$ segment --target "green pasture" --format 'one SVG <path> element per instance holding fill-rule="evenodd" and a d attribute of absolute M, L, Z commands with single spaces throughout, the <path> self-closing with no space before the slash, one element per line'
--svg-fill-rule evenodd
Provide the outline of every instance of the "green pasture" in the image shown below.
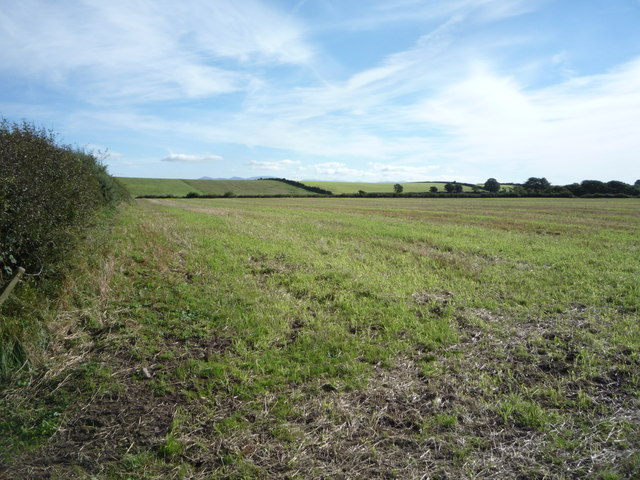
<path fill-rule="evenodd" d="M 271 180 L 188 180 L 168 179 L 134 178 L 119 177 L 118 179 L 129 191 L 133 197 L 151 195 L 163 196 L 168 195 L 183 197 L 192 192 L 204 195 L 223 195 L 230 192 L 236 195 L 301 195 L 306 196 L 314 194 L 305 190 L 282 182 Z"/>
<path fill-rule="evenodd" d="M 189 184 L 187 180 L 173 179 L 130 178 L 128 177 L 117 177 L 118 181 L 128 190 L 133 197 L 149 195 L 162 195 L 185 196 L 190 192 L 203 193 L 193 186 Z"/>
<path fill-rule="evenodd" d="M 45 469 L 50 478 L 235 478 L 549 478 L 632 479 L 640 470 L 640 369 L 640 200 L 590 199 L 225 198 L 139 200 L 122 211 L 107 243 L 97 249 L 66 288 L 50 348 L 61 353 L 46 359 L 41 370 L 22 371 L 0 405 L 0 457 L 10 478 L 26 478 Z"/>
<path fill-rule="evenodd" d="M 319 187 L 328 190 L 337 195 L 342 194 L 354 194 L 363 191 L 367 193 L 393 193 L 395 183 L 350 182 L 326 181 L 304 181 L 303 183 L 310 186 Z M 403 186 L 403 193 L 412 193 L 429 192 L 431 187 L 437 187 L 439 192 L 446 192 L 445 188 L 446 182 L 408 182 L 399 184 Z M 463 185 L 463 192 L 469 192 L 474 191 L 470 186 Z"/>
<path fill-rule="evenodd" d="M 223 195 L 227 192 L 231 192 L 237 195 L 306 195 L 314 195 L 313 193 L 300 188 L 282 182 L 271 180 L 187 180 L 188 183 L 205 194 Z"/>

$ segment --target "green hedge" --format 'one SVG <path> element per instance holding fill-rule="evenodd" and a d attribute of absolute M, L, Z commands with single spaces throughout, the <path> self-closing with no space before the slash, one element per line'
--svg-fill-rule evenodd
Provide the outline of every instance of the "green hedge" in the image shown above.
<path fill-rule="evenodd" d="M 94 155 L 71 147 L 57 144 L 55 133 L 26 122 L 18 123 L 1 120 L 0 125 L 0 287 L 5 285 L 16 266 L 22 266 L 31 274 L 39 273 L 46 275 L 55 272 L 60 262 L 73 246 L 75 234 L 102 207 L 113 205 L 129 194 L 107 171 Z"/>

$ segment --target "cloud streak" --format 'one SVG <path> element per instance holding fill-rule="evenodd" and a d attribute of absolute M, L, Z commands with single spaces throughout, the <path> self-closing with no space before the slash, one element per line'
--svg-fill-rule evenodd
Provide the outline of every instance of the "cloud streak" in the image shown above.
<path fill-rule="evenodd" d="M 300 165 L 300 162 L 287 159 L 277 161 L 257 161 L 253 160 L 248 163 L 253 169 L 261 171 L 285 171 L 296 167 Z"/>
<path fill-rule="evenodd" d="M 162 158 L 161 161 L 166 162 L 189 163 L 203 163 L 214 162 L 218 161 L 223 160 L 223 157 L 216 155 L 206 155 L 202 156 L 186 154 L 176 154 L 172 153 L 166 157 Z"/>
<path fill-rule="evenodd" d="M 236 2 L 212 2 L 189 0 L 184 2 L 160 1 L 151 3 L 140 0 L 131 2 L 87 0 L 83 2 L 60 1 L 55 4 L 38 0 L 25 0 L 5 5 L 0 13 L 0 37 L 3 47 L 0 51 L 0 71 L 5 75 L 14 75 L 17 71 L 26 79 L 40 78 L 51 87 L 80 95 L 85 101 L 99 102 L 123 101 L 141 103 L 179 98 L 199 98 L 244 90 L 251 82 L 251 74 L 245 66 L 257 63 L 296 64 L 306 62 L 314 54 L 302 38 L 302 31 L 293 20 L 256 0 L 240 0 Z M 224 60 L 231 62 L 226 67 L 219 67 Z"/>

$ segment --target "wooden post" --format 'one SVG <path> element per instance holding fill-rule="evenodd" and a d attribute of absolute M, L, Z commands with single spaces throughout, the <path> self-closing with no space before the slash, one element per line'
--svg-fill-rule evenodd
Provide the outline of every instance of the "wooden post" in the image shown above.
<path fill-rule="evenodd" d="M 19 267 L 17 272 L 0 296 L 0 307 L 4 303 L 11 293 L 14 288 L 25 272 L 25 270 L 23 267 Z"/>

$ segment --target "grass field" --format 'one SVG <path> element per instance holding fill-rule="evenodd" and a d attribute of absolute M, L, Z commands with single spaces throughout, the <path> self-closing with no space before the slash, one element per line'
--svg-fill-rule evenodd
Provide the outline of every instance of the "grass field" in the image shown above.
<path fill-rule="evenodd" d="M 132 196 L 159 195 L 172 195 L 178 197 L 182 197 L 192 192 L 204 195 L 223 195 L 230 192 L 236 195 L 297 195 L 308 196 L 314 194 L 306 190 L 277 181 L 269 180 L 187 180 L 167 179 L 133 178 L 119 177 L 118 180 L 128 189 Z"/>
<path fill-rule="evenodd" d="M 337 195 L 342 194 L 354 194 L 361 190 L 370 193 L 375 193 L 382 192 L 393 193 L 395 183 L 377 183 L 355 182 L 341 182 L 319 181 L 304 181 L 303 183 L 306 185 L 319 187 L 328 190 Z M 434 186 L 437 187 L 439 192 L 445 192 L 445 186 L 447 182 L 407 182 L 405 183 L 400 183 L 403 187 L 403 193 L 410 193 L 429 192 L 430 188 Z M 463 192 L 470 192 L 473 190 L 470 186 L 463 185 Z"/>
<path fill-rule="evenodd" d="M 640 475 L 640 254 L 640 200 L 499 199 L 378 199 L 289 198 L 285 199 L 243 199 L 141 200 L 123 211 L 107 242 L 78 264 L 78 274 L 67 282 L 43 366 L 19 373 L 0 393 L 0 473 L 8 478 L 195 479 L 304 478 L 382 479 L 463 478 L 628 479 Z"/>
<path fill-rule="evenodd" d="M 184 196 L 191 192 L 202 193 L 199 189 L 189 184 L 187 180 L 173 179 L 160 179 L 140 178 L 118 177 L 118 181 L 125 186 L 132 196 L 157 195 L 165 195 Z"/>

